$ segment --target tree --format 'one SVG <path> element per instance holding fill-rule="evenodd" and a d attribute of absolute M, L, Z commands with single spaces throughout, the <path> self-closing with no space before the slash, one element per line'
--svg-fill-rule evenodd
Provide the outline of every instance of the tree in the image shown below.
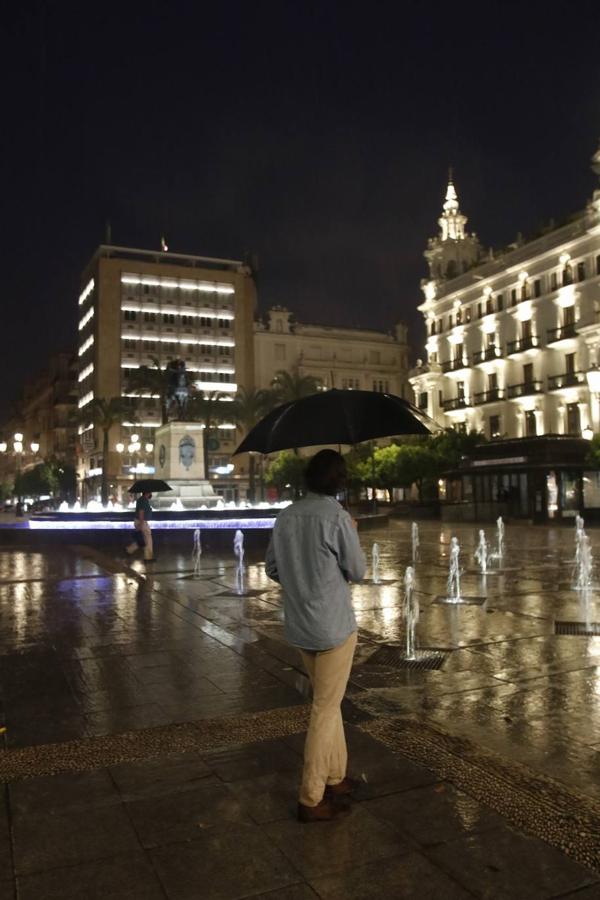
<path fill-rule="evenodd" d="M 294 498 L 299 497 L 304 481 L 304 473 L 308 460 L 295 454 L 291 451 L 286 450 L 278 453 L 277 457 L 269 463 L 265 479 L 266 483 L 275 487 L 280 497 L 287 488 L 291 488 Z"/>
<path fill-rule="evenodd" d="M 173 375 L 173 371 L 168 366 L 162 367 L 158 357 L 152 356 L 151 358 L 153 365 L 149 366 L 144 365 L 131 371 L 128 380 L 128 388 L 131 392 L 139 394 L 149 393 L 154 397 L 159 399 L 161 408 L 161 421 L 164 426 L 168 421 L 169 396 Z"/>
<path fill-rule="evenodd" d="M 232 404 L 221 399 L 221 392 L 215 391 L 207 394 L 195 393 L 190 396 L 187 410 L 188 420 L 201 422 L 205 426 L 202 434 L 203 444 L 203 456 L 204 478 L 209 480 L 208 453 L 208 445 L 211 431 L 214 425 L 229 418 L 231 414 L 230 409 Z"/>
<path fill-rule="evenodd" d="M 586 459 L 586 465 L 596 469 L 600 467 L 600 435 L 595 435 L 590 442 Z"/>
<path fill-rule="evenodd" d="M 281 404 L 298 400 L 315 393 L 319 390 L 319 382 L 315 377 L 308 375 L 301 375 L 297 367 L 291 372 L 285 370 L 281 370 L 276 373 L 272 383 L 272 387 L 277 403 Z"/>
<path fill-rule="evenodd" d="M 274 405 L 274 397 L 273 392 L 268 390 L 242 387 L 238 391 L 234 400 L 228 407 L 227 411 L 231 413 L 233 420 L 244 434 L 251 430 Z M 255 457 L 253 453 L 249 453 L 249 498 L 251 502 L 255 502 Z"/>
<path fill-rule="evenodd" d="M 485 436 L 480 432 L 473 430 L 466 432 L 460 432 L 451 428 L 447 428 L 428 438 L 429 444 L 437 462 L 436 478 L 447 470 L 457 469 L 463 457 L 471 455 L 477 445 L 487 442 Z"/>
<path fill-rule="evenodd" d="M 92 421 L 94 425 L 102 431 L 103 437 L 102 453 L 103 457 L 101 488 L 101 503 L 107 505 L 109 493 L 108 476 L 109 450 L 109 434 L 114 425 L 120 424 L 122 417 L 127 414 L 131 415 L 130 408 L 126 398 L 119 397 L 105 398 L 95 397 L 85 409 L 84 415 L 86 422 Z"/>

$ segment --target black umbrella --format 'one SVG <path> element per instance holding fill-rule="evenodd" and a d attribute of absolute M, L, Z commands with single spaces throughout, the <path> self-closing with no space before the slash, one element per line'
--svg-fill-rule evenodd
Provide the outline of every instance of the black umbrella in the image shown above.
<path fill-rule="evenodd" d="M 352 445 L 372 439 L 407 434 L 428 435 L 435 425 L 432 420 L 407 401 L 394 395 L 377 392 L 334 389 L 313 394 L 296 401 L 279 406 L 266 415 L 248 434 L 233 454 L 256 451 L 265 454 L 289 448 L 331 444 L 341 444 Z"/>
<path fill-rule="evenodd" d="M 137 481 L 128 489 L 128 493 L 153 493 L 169 491 L 173 489 L 164 481 L 159 479 L 146 479 Z"/>

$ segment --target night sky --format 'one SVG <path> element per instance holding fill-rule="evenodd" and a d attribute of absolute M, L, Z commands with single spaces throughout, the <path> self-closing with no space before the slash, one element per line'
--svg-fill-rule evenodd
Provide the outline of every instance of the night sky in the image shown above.
<path fill-rule="evenodd" d="M 368 3 L 296 0 L 201 3 L 12 3 L 2 22 L 3 113 L 1 222 L 3 351 L 0 357 L 0 409 L 8 413 L 27 373 L 42 369 L 50 353 L 75 346 L 80 271 L 111 222 L 113 243 L 156 249 L 164 232 L 171 250 L 234 258 L 257 254 L 260 310 L 278 302 L 292 308 L 299 320 L 390 329 L 399 318 L 408 321 L 415 356 L 421 352 L 419 279 L 426 273 L 423 251 L 428 237 L 435 234 L 450 163 L 463 210 L 484 244 L 498 247 L 583 207 L 596 185 L 588 164 L 600 136 L 600 4 L 596 2 Z"/>

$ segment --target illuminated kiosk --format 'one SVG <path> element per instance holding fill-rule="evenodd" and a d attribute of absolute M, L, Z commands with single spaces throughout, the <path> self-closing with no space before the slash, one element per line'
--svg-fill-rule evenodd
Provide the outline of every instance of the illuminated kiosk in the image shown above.
<path fill-rule="evenodd" d="M 182 509 L 196 509 L 215 506 L 220 499 L 215 493 L 212 485 L 204 476 L 203 426 L 197 423 L 173 421 L 158 428 L 155 434 L 155 476 L 167 482 L 173 489 L 167 493 L 154 495 L 152 505 L 157 509 L 177 508 Z"/>

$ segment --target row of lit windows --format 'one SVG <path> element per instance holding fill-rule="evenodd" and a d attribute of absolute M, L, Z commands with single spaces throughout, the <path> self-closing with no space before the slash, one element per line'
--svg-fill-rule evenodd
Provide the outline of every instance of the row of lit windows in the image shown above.
<path fill-rule="evenodd" d="M 228 346 L 209 344 L 198 344 L 194 343 L 186 345 L 185 341 L 181 341 L 181 352 L 189 354 L 197 353 L 203 356 L 214 356 L 216 351 L 220 356 L 231 356 L 232 348 Z M 128 351 L 136 351 L 141 348 L 144 353 L 160 352 L 162 348 L 161 342 L 154 340 L 149 340 L 139 341 L 133 338 L 125 338 L 123 342 L 124 349 Z"/>
<path fill-rule="evenodd" d="M 175 325 L 178 319 L 180 325 L 189 327 L 193 326 L 196 317 L 188 315 L 178 315 L 170 313 L 139 312 L 127 309 L 123 311 L 123 320 L 130 322 L 143 321 L 146 323 L 154 323 L 161 322 L 166 325 Z M 199 321 L 200 327 L 215 327 L 223 329 L 231 329 L 231 319 L 206 317 L 200 316 Z"/>
<path fill-rule="evenodd" d="M 550 274 L 546 286 L 550 292 L 556 291 L 561 287 L 586 280 L 589 276 L 588 267 L 583 259 L 575 264 L 568 263 L 564 265 L 560 273 L 555 271 Z M 520 302 L 541 297 L 543 293 L 543 279 L 540 277 L 532 281 L 527 279 L 522 282 L 520 287 L 511 289 L 510 294 L 510 305 L 515 306 Z M 446 321 L 443 316 L 436 320 L 431 321 L 429 325 L 429 335 L 444 332 L 444 326 L 450 329 L 457 325 L 470 322 L 472 316 L 471 307 L 465 306 L 448 315 Z M 505 307 L 505 294 L 499 293 L 494 298 L 491 294 L 487 299 L 476 304 L 476 315 L 478 319 L 486 315 L 503 311 Z M 595 261 L 595 274 L 600 276 L 600 254 Z"/>

